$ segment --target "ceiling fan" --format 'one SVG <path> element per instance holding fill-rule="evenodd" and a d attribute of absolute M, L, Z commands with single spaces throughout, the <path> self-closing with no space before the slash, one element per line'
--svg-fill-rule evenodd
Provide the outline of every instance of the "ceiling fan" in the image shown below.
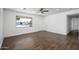
<path fill-rule="evenodd" d="M 40 9 L 36 12 L 42 13 L 40 14 L 44 14 L 48 12 L 49 12 L 49 10 L 45 8 L 38 8 Z M 27 10 L 27 8 L 23 8 L 23 10 Z"/>
<path fill-rule="evenodd" d="M 48 9 L 42 8 L 41 7 L 40 12 L 43 14 L 50 11 L 46 10 Z"/>

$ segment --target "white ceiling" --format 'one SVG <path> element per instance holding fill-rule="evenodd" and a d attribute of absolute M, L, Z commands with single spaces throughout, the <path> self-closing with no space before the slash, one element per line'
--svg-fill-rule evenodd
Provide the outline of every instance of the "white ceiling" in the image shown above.
<path fill-rule="evenodd" d="M 45 8 L 45 9 L 50 11 L 48 12 L 47 12 L 44 14 L 41 13 L 40 10 L 42 8 L 24 8 L 26 9 L 22 8 L 4 8 L 6 9 L 14 11 L 26 13 L 38 15 L 42 15 L 46 16 L 45 15 L 55 14 L 63 12 L 65 12 L 77 9 L 79 8 Z"/>

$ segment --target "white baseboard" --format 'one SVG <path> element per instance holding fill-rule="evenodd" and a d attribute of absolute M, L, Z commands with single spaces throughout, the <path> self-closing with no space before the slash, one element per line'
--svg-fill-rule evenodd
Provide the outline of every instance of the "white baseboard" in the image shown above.
<path fill-rule="evenodd" d="M 63 35 L 67 35 L 67 33 L 62 33 L 50 31 L 45 30 L 48 32 L 59 34 Z"/>
<path fill-rule="evenodd" d="M 5 36 L 3 37 L 6 38 L 19 35 L 27 34 L 36 32 L 40 32 L 38 31 L 33 31 L 31 32 L 24 33 L 18 34 L 11 35 Z M 41 29 L 40 31 L 42 31 Z"/>

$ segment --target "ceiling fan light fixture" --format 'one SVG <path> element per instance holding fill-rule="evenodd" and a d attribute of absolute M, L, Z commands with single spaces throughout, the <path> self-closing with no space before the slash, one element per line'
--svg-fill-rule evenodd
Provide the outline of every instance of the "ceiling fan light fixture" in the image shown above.
<path fill-rule="evenodd" d="M 48 9 L 42 8 L 41 7 L 40 11 L 43 15 L 44 14 L 48 12 Z"/>

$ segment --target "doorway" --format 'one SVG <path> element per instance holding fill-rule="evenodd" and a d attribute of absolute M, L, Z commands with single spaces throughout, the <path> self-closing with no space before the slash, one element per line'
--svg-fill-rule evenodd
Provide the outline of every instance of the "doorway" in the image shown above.
<path fill-rule="evenodd" d="M 68 35 L 73 35 L 78 38 L 77 39 L 79 38 L 79 14 L 74 14 L 76 15 L 68 15 Z"/>

